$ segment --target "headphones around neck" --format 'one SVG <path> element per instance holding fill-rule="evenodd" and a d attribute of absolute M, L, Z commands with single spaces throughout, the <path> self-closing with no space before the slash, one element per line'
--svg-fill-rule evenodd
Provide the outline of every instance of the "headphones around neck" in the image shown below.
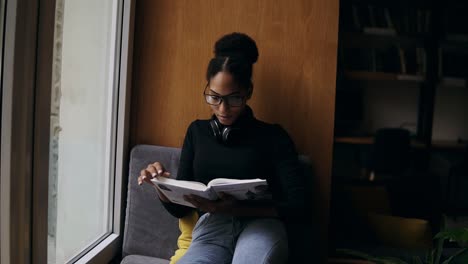
<path fill-rule="evenodd" d="M 210 121 L 210 125 L 213 133 L 218 142 L 225 144 L 227 144 L 232 143 L 234 135 L 238 133 L 240 129 L 241 128 L 234 126 L 226 126 L 220 123 L 218 119 L 217 119 L 215 115 L 214 114 L 212 118 Z"/>

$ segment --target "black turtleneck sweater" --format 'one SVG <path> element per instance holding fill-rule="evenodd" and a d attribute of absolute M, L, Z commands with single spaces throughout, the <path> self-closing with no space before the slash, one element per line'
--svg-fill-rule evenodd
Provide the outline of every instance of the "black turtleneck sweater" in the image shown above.
<path fill-rule="evenodd" d="M 247 106 L 244 112 L 232 126 L 237 129 L 227 143 L 221 142 L 214 136 L 209 120 L 197 120 L 191 123 L 187 131 L 182 149 L 177 176 L 179 180 L 197 181 L 206 184 L 211 180 L 217 178 L 247 179 L 260 178 L 266 179 L 272 192 L 274 205 L 282 218 L 292 214 L 297 215 L 304 213 L 304 177 L 299 166 L 296 149 L 287 132 L 281 126 L 266 123 L 255 119 L 251 109 Z M 169 213 L 178 218 L 185 216 L 192 208 L 170 203 L 163 203 Z"/>

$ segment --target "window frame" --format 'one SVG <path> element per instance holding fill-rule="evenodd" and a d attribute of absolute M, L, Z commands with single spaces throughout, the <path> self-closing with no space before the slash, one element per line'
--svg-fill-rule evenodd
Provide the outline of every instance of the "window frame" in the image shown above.
<path fill-rule="evenodd" d="M 50 126 L 50 113 L 52 78 L 52 69 L 56 0 L 6 0 L 5 39 L 5 51 L 2 86 L 1 165 L 0 218 L 0 263 L 47 263 L 48 187 L 49 178 Z M 130 100 L 131 90 L 133 35 L 135 0 L 119 0 L 119 17 L 116 54 L 120 58 L 114 69 L 114 83 L 119 87 L 116 91 L 118 100 L 114 108 L 117 116 L 116 120 L 115 143 L 111 155 L 115 160 L 115 165 L 112 169 L 114 177 L 113 184 L 114 196 L 111 200 L 113 216 L 110 234 L 78 257 L 73 259 L 69 263 L 106 263 L 119 256 L 122 246 L 125 208 L 121 207 L 125 204 L 126 177 L 128 169 Z M 24 236 L 13 235 L 20 233 Z"/>
<path fill-rule="evenodd" d="M 32 254 L 30 249 L 31 237 L 31 209 L 32 153 L 33 119 L 35 66 L 36 48 L 36 37 L 37 1 L 17 0 L 7 0 L 6 4 L 4 42 L 4 64 L 2 68 L 2 85 L 1 162 L 1 172 L 0 176 L 1 186 L 0 208 L 1 214 L 0 239 L 1 263 L 30 263 Z M 24 234 L 20 236 L 14 234 Z"/>

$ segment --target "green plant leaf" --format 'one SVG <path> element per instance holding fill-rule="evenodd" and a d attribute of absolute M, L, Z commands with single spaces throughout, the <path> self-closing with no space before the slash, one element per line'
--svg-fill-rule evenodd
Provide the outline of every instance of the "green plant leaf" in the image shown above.
<path fill-rule="evenodd" d="M 437 245 L 435 250 L 434 255 L 432 258 L 432 260 L 431 264 L 439 264 L 443 249 L 443 245 L 444 243 L 445 237 L 441 235 L 441 236 L 436 235 L 435 238 L 436 240 L 437 238 Z M 440 234 L 441 232 L 437 233 Z M 442 232 L 444 232 L 443 230 Z"/>
<path fill-rule="evenodd" d="M 362 252 L 354 250 L 348 249 L 337 249 L 336 252 L 348 255 L 363 258 L 361 259 L 371 260 L 375 261 L 375 257 L 372 256 Z"/>
<path fill-rule="evenodd" d="M 453 255 L 442 263 L 445 264 L 449 264 L 451 260 L 452 261 L 455 258 L 460 255 L 464 252 L 468 250 L 468 248 L 464 248 L 458 251 Z M 467 254 L 466 261 L 463 261 L 463 263 L 467 263 L 465 262 L 468 261 L 468 256 Z"/>
<path fill-rule="evenodd" d="M 426 254 L 425 263 L 429 264 L 433 264 L 434 257 L 435 253 L 435 249 L 432 250 L 427 252 Z"/>
<path fill-rule="evenodd" d="M 400 259 L 392 257 L 381 257 L 383 258 L 378 258 L 379 260 L 377 261 L 383 261 L 380 263 L 385 264 L 408 264 L 408 263 Z"/>
<path fill-rule="evenodd" d="M 417 264 L 424 264 L 420 257 L 418 256 L 413 256 L 413 260 L 412 263 Z"/>
<path fill-rule="evenodd" d="M 455 229 L 445 230 L 438 233 L 435 237 L 435 239 L 448 239 L 453 240 L 457 242 L 464 243 L 468 242 L 468 228 L 457 228 Z"/>

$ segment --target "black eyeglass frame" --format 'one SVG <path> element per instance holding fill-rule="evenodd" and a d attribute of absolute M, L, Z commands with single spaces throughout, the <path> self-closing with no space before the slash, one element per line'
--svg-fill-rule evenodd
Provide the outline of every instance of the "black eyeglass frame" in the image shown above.
<path fill-rule="evenodd" d="M 205 102 L 210 105 L 218 106 L 222 104 L 222 102 L 224 102 L 231 107 L 239 107 L 243 105 L 245 103 L 247 96 L 235 95 L 228 95 L 224 96 L 212 94 L 208 94 L 206 91 L 209 86 L 209 82 L 205 87 L 203 94 L 205 99 Z M 233 97 L 234 96 L 243 98 L 240 104 L 238 105 L 232 105 L 230 102 L 229 97 Z M 207 97 L 207 96 L 216 97 L 218 97 L 220 100 L 218 104 L 209 103 Z"/>

